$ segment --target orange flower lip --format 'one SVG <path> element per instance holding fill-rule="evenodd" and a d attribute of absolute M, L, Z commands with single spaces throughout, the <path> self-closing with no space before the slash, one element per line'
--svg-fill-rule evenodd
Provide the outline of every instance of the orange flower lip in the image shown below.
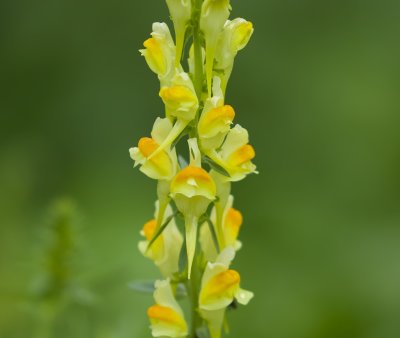
<path fill-rule="evenodd" d="M 243 217 L 240 211 L 237 210 L 233 208 L 229 208 L 231 209 L 228 209 L 226 217 L 226 224 L 231 228 L 238 231 L 243 221 Z"/>
<path fill-rule="evenodd" d="M 168 153 L 164 150 L 162 150 L 158 153 L 153 155 L 153 153 L 159 149 L 159 144 L 153 139 L 148 137 L 144 137 L 139 140 L 138 145 L 138 149 L 140 153 L 145 159 L 144 163 L 151 167 L 153 171 L 157 172 L 157 175 L 164 177 L 172 178 L 173 174 L 173 164 L 171 159 Z"/>
<path fill-rule="evenodd" d="M 222 272 L 218 274 L 209 280 L 202 291 L 201 298 L 202 302 L 208 302 L 215 298 L 218 299 L 223 296 L 228 297 L 234 297 L 234 293 L 237 286 L 238 288 L 240 281 L 240 276 L 238 272 L 230 269 Z"/>
<path fill-rule="evenodd" d="M 153 219 L 149 221 L 143 226 L 143 232 L 146 238 L 146 239 L 150 241 L 153 238 L 157 223 L 158 222 L 154 219 Z"/>
<path fill-rule="evenodd" d="M 227 270 L 217 275 L 213 278 L 211 282 L 216 284 L 214 284 L 214 285 L 221 289 L 228 288 L 234 285 L 239 284 L 240 280 L 240 276 L 238 272 L 234 270 Z"/>
<path fill-rule="evenodd" d="M 140 151 L 146 158 L 150 156 L 159 146 L 152 138 L 144 137 L 139 140 L 138 147 Z"/>
<path fill-rule="evenodd" d="M 176 183 L 181 183 L 191 178 L 207 183 L 213 182 L 210 176 L 207 171 L 206 172 L 203 168 L 192 166 L 188 166 L 178 173 L 178 174 L 175 178 Z"/>
<path fill-rule="evenodd" d="M 156 68 L 155 71 L 160 71 L 163 75 L 166 71 L 166 67 L 167 68 L 165 57 L 164 57 L 162 49 L 158 41 L 154 38 L 150 38 L 143 42 L 144 47 L 146 48 L 147 54 L 151 61 L 149 62 L 153 63 Z"/>
<path fill-rule="evenodd" d="M 164 322 L 181 327 L 181 328 L 185 328 L 185 323 L 181 316 L 173 309 L 172 308 L 158 305 L 154 305 L 147 309 L 147 314 L 150 319 Z"/>
<path fill-rule="evenodd" d="M 232 106 L 228 105 L 224 105 L 224 106 L 214 108 L 205 113 L 204 118 L 200 121 L 199 126 L 199 132 L 202 133 L 206 133 L 208 129 L 212 128 L 217 124 L 222 121 L 223 123 L 232 122 L 235 116 L 235 112 Z"/>
<path fill-rule="evenodd" d="M 148 38 L 150 39 L 145 40 L 143 44 L 143 45 L 145 48 L 149 48 L 149 49 L 158 47 L 158 45 L 155 39 L 153 38 Z"/>
<path fill-rule="evenodd" d="M 165 102 L 180 102 L 191 101 L 195 99 L 195 98 L 193 94 L 187 87 L 183 86 L 173 86 L 171 87 L 166 87 L 161 89 L 159 94 L 164 101 Z"/>
<path fill-rule="evenodd" d="M 171 193 L 181 193 L 186 194 L 183 191 L 188 188 L 194 191 L 194 195 L 202 195 L 208 197 L 206 198 L 214 199 L 216 192 L 216 187 L 215 183 L 207 171 L 202 168 L 190 165 L 189 165 L 178 173 L 175 177 L 171 183 Z"/>
<path fill-rule="evenodd" d="M 252 160 L 255 156 L 255 151 L 254 149 L 251 145 L 247 144 L 238 149 L 230 155 L 229 160 L 228 158 L 229 163 L 233 166 L 239 166 L 247 162 Z"/>
<path fill-rule="evenodd" d="M 242 49 L 247 43 L 253 31 L 253 24 L 250 22 L 245 22 L 243 23 L 237 27 L 237 33 L 234 37 L 234 44 L 239 48 L 237 49 Z"/>

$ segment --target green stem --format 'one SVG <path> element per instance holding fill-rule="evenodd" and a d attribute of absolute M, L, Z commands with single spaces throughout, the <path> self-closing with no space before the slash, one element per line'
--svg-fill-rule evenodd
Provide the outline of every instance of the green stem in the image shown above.
<path fill-rule="evenodd" d="M 203 0 L 192 0 L 193 2 L 192 12 L 193 32 L 194 63 L 194 85 L 197 97 L 198 97 L 199 103 L 201 103 L 204 79 L 202 50 L 200 26 L 200 19 Z M 202 318 L 201 318 L 198 310 L 199 306 L 199 298 L 201 275 L 198 250 L 196 252 L 191 270 L 191 276 L 190 280 L 187 280 L 187 288 L 190 295 L 191 317 L 191 331 L 189 337 L 192 338 L 197 338 L 196 330 L 200 328 L 202 324 Z M 196 116 L 195 125 L 191 133 L 190 137 L 197 137 L 197 125 L 200 112 L 200 108 Z"/>
<path fill-rule="evenodd" d="M 197 254 L 193 262 L 192 273 L 191 279 L 187 281 L 190 294 L 191 310 L 191 329 L 190 338 L 197 338 L 196 331 L 200 326 L 202 321 L 198 311 L 198 305 L 199 289 L 200 287 L 199 282 L 200 280 L 199 271 L 198 257 Z"/>
<path fill-rule="evenodd" d="M 195 59 L 194 84 L 195 88 L 199 101 L 201 100 L 203 83 L 203 67 L 202 52 L 200 32 L 200 20 L 202 0 L 194 0 L 193 16 L 193 20 L 194 24 L 193 31 L 194 58 Z"/>
<path fill-rule="evenodd" d="M 225 240 L 223 230 L 223 219 L 224 207 L 226 207 L 219 202 L 217 202 L 216 204 L 215 202 L 216 212 L 216 221 L 217 225 L 216 228 L 217 234 L 220 250 L 223 250 L 225 247 Z"/>

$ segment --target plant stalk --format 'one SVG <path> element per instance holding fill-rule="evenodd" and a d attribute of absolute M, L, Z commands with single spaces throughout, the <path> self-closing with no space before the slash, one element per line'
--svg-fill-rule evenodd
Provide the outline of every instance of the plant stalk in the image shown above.
<path fill-rule="evenodd" d="M 194 85 L 197 97 L 201 104 L 204 79 L 202 49 L 201 40 L 200 21 L 201 11 L 203 0 L 193 0 L 192 12 L 193 32 L 194 63 Z M 197 249 L 193 261 L 190 280 L 187 280 L 187 288 L 190 295 L 191 317 L 191 329 L 189 338 L 197 338 L 197 330 L 202 324 L 202 318 L 201 318 L 198 310 L 199 306 L 199 298 L 201 274 L 200 268 L 199 255 Z M 197 137 L 197 126 L 200 113 L 200 108 L 196 115 L 195 124 L 192 137 Z"/>

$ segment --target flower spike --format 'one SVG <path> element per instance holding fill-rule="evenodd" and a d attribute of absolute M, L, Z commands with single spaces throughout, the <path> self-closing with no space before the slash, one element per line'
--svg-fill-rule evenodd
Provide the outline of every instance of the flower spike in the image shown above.
<path fill-rule="evenodd" d="M 158 77 L 160 84 L 159 94 L 165 109 L 165 116 L 155 121 L 150 135 L 140 138 L 137 145 L 129 150 L 134 166 L 147 176 L 157 181 L 157 199 L 154 218 L 145 222 L 140 233 L 143 237 L 138 245 L 141 253 L 156 265 L 164 279 L 155 282 L 154 303 L 147 311 L 153 336 L 169 338 L 206 336 L 212 338 L 221 338 L 223 323 L 227 325 L 226 310 L 233 304 L 246 305 L 253 296 L 252 292 L 241 289 L 241 275 L 238 270 L 230 267 L 231 263 L 242 244 L 238 239 L 243 221 L 242 212 L 233 207 L 232 183 L 243 179 L 251 173 L 257 173 L 253 160 L 256 152 L 250 144 L 247 130 L 239 125 L 233 125 L 237 112 L 225 99 L 225 93 L 237 53 L 247 45 L 253 33 L 253 24 L 241 18 L 229 20 L 230 0 L 166 0 L 175 31 L 174 39 L 166 23 L 153 23 L 151 37 L 144 42 L 144 48 L 140 50 L 149 67 Z M 186 322 L 184 313 L 176 299 L 190 295 L 191 313 L 191 326 Z M 187 139 L 188 156 L 176 155 L 182 145 L 179 141 Z M 190 49 L 183 48 L 186 41 L 191 43 Z M 187 66 L 181 63 L 181 59 L 187 59 Z M 179 218 L 183 218 L 184 224 L 180 225 Z"/>

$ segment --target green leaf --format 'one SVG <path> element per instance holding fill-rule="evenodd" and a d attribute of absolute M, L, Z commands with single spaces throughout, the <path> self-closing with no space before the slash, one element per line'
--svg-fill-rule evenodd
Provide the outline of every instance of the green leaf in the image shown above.
<path fill-rule="evenodd" d="M 152 245 L 162 233 L 171 221 L 176 215 L 176 213 L 175 213 L 171 215 L 170 215 L 161 226 L 158 230 L 156 234 L 153 237 L 149 243 L 146 250 L 147 252 L 151 247 Z"/>
<path fill-rule="evenodd" d="M 180 272 L 184 272 L 186 269 L 187 263 L 187 259 L 186 242 L 186 238 L 184 238 L 184 242 L 183 242 L 179 257 L 179 263 L 178 261 L 179 270 Z"/>
<path fill-rule="evenodd" d="M 201 338 L 210 338 L 210 334 L 208 328 L 206 327 L 201 327 L 196 330 L 196 337 Z"/>
<path fill-rule="evenodd" d="M 182 169 L 188 166 L 188 162 L 187 161 L 183 156 L 179 154 L 178 157 L 178 162 L 180 166 L 181 170 Z"/>
<path fill-rule="evenodd" d="M 179 142 L 184 136 L 188 134 L 188 127 L 186 127 L 176 138 L 171 144 L 170 147 L 170 149 L 173 149 Z"/>
<path fill-rule="evenodd" d="M 186 288 L 184 284 L 181 283 L 177 285 L 175 296 L 178 299 L 182 299 L 186 297 L 187 297 L 188 294 L 187 293 Z"/>
<path fill-rule="evenodd" d="M 210 219 L 207 219 L 207 223 L 209 227 L 212 237 L 215 247 L 218 253 L 220 252 L 220 249 L 218 241 L 217 234 L 216 234 L 214 226 Z"/>
<path fill-rule="evenodd" d="M 222 166 L 218 164 L 210 158 L 206 156 L 205 156 L 202 158 L 202 162 L 208 165 L 212 169 L 221 174 L 225 176 L 230 177 L 230 175 Z"/>
<path fill-rule="evenodd" d="M 236 310 L 238 307 L 238 303 L 235 298 L 229 306 L 228 305 L 228 310 Z"/>
<path fill-rule="evenodd" d="M 191 157 L 194 159 L 195 158 L 195 154 L 192 148 L 190 148 Z"/>
<path fill-rule="evenodd" d="M 137 292 L 144 293 L 149 293 L 153 294 L 155 290 L 155 280 L 146 280 L 142 281 L 134 281 L 128 284 L 129 288 Z M 183 283 L 179 283 L 176 288 L 175 296 L 177 299 L 181 299 L 187 297 L 187 292 L 185 287 Z"/>
<path fill-rule="evenodd" d="M 154 285 L 155 281 L 153 280 L 149 280 L 145 281 L 135 281 L 128 284 L 129 288 L 135 291 L 143 293 L 153 293 L 155 289 L 155 287 Z"/>

